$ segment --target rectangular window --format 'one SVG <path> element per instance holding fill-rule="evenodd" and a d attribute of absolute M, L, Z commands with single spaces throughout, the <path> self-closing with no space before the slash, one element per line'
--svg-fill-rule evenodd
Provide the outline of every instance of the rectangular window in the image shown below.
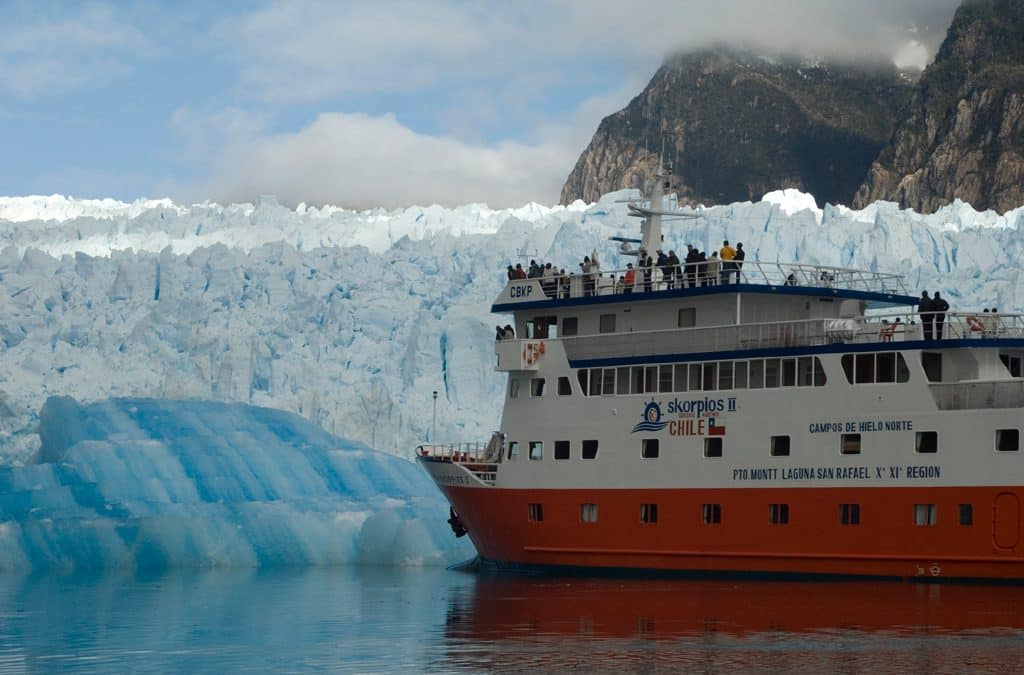
<path fill-rule="evenodd" d="M 585 503 L 581 505 L 581 522 L 586 523 L 596 523 L 598 519 L 598 506 L 593 503 Z"/>
<path fill-rule="evenodd" d="M 568 440 L 554 441 L 554 460 L 568 460 L 570 457 L 570 443 Z"/>
<path fill-rule="evenodd" d="M 1000 452 L 1015 452 L 1019 451 L 1019 429 L 1000 429 L 996 431 L 996 450 Z"/>
<path fill-rule="evenodd" d="M 770 524 L 788 524 L 789 509 L 788 504 L 770 504 L 769 515 L 769 520 Z"/>
<path fill-rule="evenodd" d="M 704 525 L 720 524 L 722 517 L 722 508 L 720 504 L 702 504 L 702 521 Z"/>
<path fill-rule="evenodd" d="M 616 372 L 614 368 L 605 368 L 602 372 L 602 395 L 609 396 L 615 394 L 615 376 Z"/>
<path fill-rule="evenodd" d="M 574 336 L 578 334 L 578 317 L 564 317 L 562 321 L 562 336 Z"/>
<path fill-rule="evenodd" d="M 973 508 L 972 504 L 960 504 L 958 508 L 958 523 L 962 526 L 971 526 L 973 523 Z"/>
<path fill-rule="evenodd" d="M 826 385 L 827 380 L 824 369 L 819 358 L 814 356 L 814 387 L 822 387 Z"/>
<path fill-rule="evenodd" d="M 558 396 L 568 396 L 572 394 L 571 384 L 569 378 L 565 376 L 560 376 L 558 379 Z"/>
<path fill-rule="evenodd" d="M 507 454 L 510 461 L 514 460 L 518 457 L 519 453 L 519 443 L 520 442 L 516 441 L 509 442 Z"/>
<path fill-rule="evenodd" d="M 528 514 L 529 522 L 543 522 L 543 506 L 539 503 L 530 503 L 528 506 Z"/>
<path fill-rule="evenodd" d="M 619 395 L 628 395 L 630 392 L 630 371 L 629 367 L 617 367 L 616 384 L 616 393 Z"/>
<path fill-rule="evenodd" d="M 544 395 L 545 383 L 545 378 L 532 378 L 531 383 L 531 395 L 535 397 L 541 397 Z"/>
<path fill-rule="evenodd" d="M 910 377 L 910 372 L 903 355 L 897 352 L 896 377 L 896 381 L 899 383 L 904 383 L 909 381 Z"/>
<path fill-rule="evenodd" d="M 733 363 L 729 361 L 718 362 L 718 390 L 731 390 L 733 387 Z"/>
<path fill-rule="evenodd" d="M 641 513 L 640 515 L 641 523 L 648 524 L 658 523 L 658 504 L 651 504 L 641 504 Z"/>
<path fill-rule="evenodd" d="M 598 452 L 598 440 L 584 440 L 582 443 L 582 459 L 589 460 L 596 459 Z"/>
<path fill-rule="evenodd" d="M 647 366 L 645 369 L 645 392 L 657 392 L 658 368 L 657 366 Z"/>
<path fill-rule="evenodd" d="M 642 439 L 642 457 L 646 459 L 655 458 L 659 458 L 659 439 Z"/>
<path fill-rule="evenodd" d="M 866 383 L 874 383 L 874 354 L 858 354 L 856 357 L 856 365 L 855 380 L 857 384 Z"/>
<path fill-rule="evenodd" d="M 860 504 L 840 504 L 840 523 L 843 525 L 860 525 Z"/>
<path fill-rule="evenodd" d="M 764 360 L 752 360 L 749 365 L 749 387 L 752 389 L 759 389 L 764 387 Z"/>
<path fill-rule="evenodd" d="M 543 460 L 543 441 L 529 441 L 529 460 Z"/>
<path fill-rule="evenodd" d="M 581 389 L 581 393 L 585 396 L 588 395 L 588 375 L 589 371 L 585 369 L 582 369 L 577 372 L 578 381 Z"/>
<path fill-rule="evenodd" d="M 696 326 L 696 308 L 680 308 L 678 311 L 678 327 L 684 328 Z"/>
<path fill-rule="evenodd" d="M 702 389 L 706 391 L 712 391 L 716 389 L 717 381 L 717 363 L 705 363 L 703 366 L 703 370 Z"/>
<path fill-rule="evenodd" d="M 688 378 L 687 371 L 687 364 L 676 364 L 674 367 L 674 390 L 677 392 L 683 392 L 687 391 L 687 382 Z"/>
<path fill-rule="evenodd" d="M 896 353 L 878 353 L 876 360 L 876 381 L 880 383 L 892 383 L 896 381 Z"/>
<path fill-rule="evenodd" d="M 748 363 L 744 361 L 734 363 L 734 385 L 736 389 L 746 389 L 748 385 Z"/>
<path fill-rule="evenodd" d="M 813 383 L 813 367 L 814 359 L 811 357 L 802 357 L 797 360 L 797 386 L 804 387 L 810 387 Z"/>
<path fill-rule="evenodd" d="M 854 383 L 853 371 L 854 367 L 853 355 L 847 354 L 842 356 L 841 361 L 842 367 L 847 380 L 850 384 Z"/>
<path fill-rule="evenodd" d="M 616 314 L 605 314 L 600 316 L 599 321 L 599 333 L 614 333 L 616 330 Z"/>
<path fill-rule="evenodd" d="M 796 385 L 796 359 L 788 358 L 790 359 L 782 359 L 781 363 L 782 375 L 782 386 L 787 387 L 792 387 Z"/>
<path fill-rule="evenodd" d="M 935 504 L 915 504 L 914 521 L 916 526 L 935 526 L 937 519 L 937 510 Z"/>
<path fill-rule="evenodd" d="M 598 396 L 601 394 L 602 382 L 602 369 L 597 368 L 590 370 L 589 377 L 590 388 L 589 393 L 590 396 Z"/>
<path fill-rule="evenodd" d="M 673 376 L 673 366 L 669 365 L 663 365 L 659 367 L 659 385 L 658 390 L 662 393 L 668 393 L 672 392 Z"/>
<path fill-rule="evenodd" d="M 790 456 L 790 436 L 786 435 L 781 435 L 779 436 L 772 436 L 770 442 L 770 455 L 775 457 Z"/>
<path fill-rule="evenodd" d="M 720 437 L 706 437 L 704 440 L 704 457 L 709 458 L 719 458 L 723 456 L 723 439 Z"/>
<path fill-rule="evenodd" d="M 778 388 L 780 385 L 780 363 L 779 359 L 767 359 L 765 362 L 765 371 L 764 384 L 765 388 Z"/>
<path fill-rule="evenodd" d="M 702 369 L 700 364 L 691 364 L 689 367 L 689 391 L 701 391 L 701 375 Z"/>
<path fill-rule="evenodd" d="M 633 366 L 631 372 L 631 393 L 636 394 L 640 394 L 644 393 L 644 368 L 641 366 Z"/>
<path fill-rule="evenodd" d="M 920 431 L 916 432 L 915 449 L 916 453 L 937 453 L 937 432 L 933 431 Z"/>
<path fill-rule="evenodd" d="M 853 433 L 851 434 L 842 434 L 841 439 L 841 454 L 845 455 L 860 454 L 861 450 L 861 434 L 857 433 Z"/>
<path fill-rule="evenodd" d="M 942 357 L 941 353 L 927 352 L 921 352 L 922 365 L 929 382 L 942 382 Z"/>
<path fill-rule="evenodd" d="M 510 398 L 518 398 L 520 386 L 520 382 L 518 378 L 510 378 L 509 383 L 509 394 Z"/>

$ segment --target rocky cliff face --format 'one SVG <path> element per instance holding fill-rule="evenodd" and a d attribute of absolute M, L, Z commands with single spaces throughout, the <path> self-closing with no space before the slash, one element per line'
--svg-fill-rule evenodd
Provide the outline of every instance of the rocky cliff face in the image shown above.
<path fill-rule="evenodd" d="M 908 101 L 913 82 L 890 67 L 858 68 L 773 60 L 721 49 L 678 56 L 666 61 L 643 92 L 624 109 L 604 119 L 564 185 L 560 200 L 566 204 L 577 198 L 593 202 L 606 192 L 627 187 L 642 187 L 664 145 L 666 159 L 674 162 L 677 192 L 686 200 L 710 204 L 759 199 L 767 191 L 791 187 L 810 192 L 821 201 L 848 203 L 896 126 L 897 112 Z"/>
<path fill-rule="evenodd" d="M 928 213 L 957 197 L 980 209 L 992 208 L 1001 212 L 1024 204 L 1024 0 L 972 0 L 960 7 L 934 62 L 925 70 L 894 136 L 871 167 L 864 184 L 857 193 L 855 205 L 863 206 L 877 199 L 897 201 L 903 206 Z"/>

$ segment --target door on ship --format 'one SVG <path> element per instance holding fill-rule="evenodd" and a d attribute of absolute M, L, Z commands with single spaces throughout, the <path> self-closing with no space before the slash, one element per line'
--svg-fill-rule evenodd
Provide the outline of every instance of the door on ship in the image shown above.
<path fill-rule="evenodd" d="M 996 548 L 1002 550 L 1013 550 L 1017 545 L 1019 538 L 1020 517 L 1019 512 L 1019 498 L 1015 493 L 1003 492 L 996 495 L 993 507 L 993 542 Z"/>

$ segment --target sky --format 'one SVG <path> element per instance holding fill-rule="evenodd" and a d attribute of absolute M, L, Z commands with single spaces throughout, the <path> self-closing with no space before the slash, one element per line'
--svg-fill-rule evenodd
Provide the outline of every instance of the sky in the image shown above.
<path fill-rule="evenodd" d="M 445 0 L 148 2 L 50 2 L 46 0 L 0 0 L 0 195 L 54 194 L 125 199 L 169 197 L 182 202 L 242 202 L 273 194 L 284 204 L 334 204 L 355 208 L 485 202 L 494 207 L 557 203 L 561 187 L 603 117 L 619 110 L 641 91 L 667 55 L 723 43 L 767 54 L 783 52 L 843 61 L 882 60 L 923 68 L 941 42 L 959 0 L 493 0 Z"/>

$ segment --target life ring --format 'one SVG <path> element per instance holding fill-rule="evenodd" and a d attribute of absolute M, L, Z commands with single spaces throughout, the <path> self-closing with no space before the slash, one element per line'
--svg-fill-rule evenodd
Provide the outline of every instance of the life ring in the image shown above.
<path fill-rule="evenodd" d="M 543 341 L 537 343 L 529 342 L 524 345 L 523 354 L 523 362 L 527 365 L 531 366 L 537 363 L 541 355 L 545 354 L 545 345 Z"/>
<path fill-rule="evenodd" d="M 977 317 L 973 315 L 968 315 L 965 320 L 967 324 L 972 332 L 983 332 L 985 329 L 983 324 Z"/>

